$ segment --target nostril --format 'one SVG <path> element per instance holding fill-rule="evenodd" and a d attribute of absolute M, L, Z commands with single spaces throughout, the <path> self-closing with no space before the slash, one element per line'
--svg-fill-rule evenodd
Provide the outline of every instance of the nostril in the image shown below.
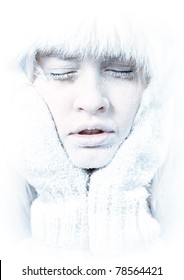
<path fill-rule="evenodd" d="M 76 99 L 74 103 L 74 108 L 79 112 L 86 112 L 93 115 L 97 113 L 103 113 L 108 110 L 109 106 L 109 101 L 105 98 L 101 96 L 94 95 L 94 96 L 90 98 L 88 97 L 83 98 L 81 97 Z"/>
<path fill-rule="evenodd" d="M 104 108 L 103 106 L 98 109 L 98 110 L 102 112 L 105 111 L 105 106 Z"/>
<path fill-rule="evenodd" d="M 80 112 L 84 111 L 89 112 L 89 113 L 94 114 L 98 112 L 105 112 L 105 110 L 106 110 L 104 106 L 98 107 L 100 108 L 96 107 L 92 107 L 88 106 L 90 107 L 85 106 L 83 107 L 78 107 L 78 111 L 82 111 Z"/>

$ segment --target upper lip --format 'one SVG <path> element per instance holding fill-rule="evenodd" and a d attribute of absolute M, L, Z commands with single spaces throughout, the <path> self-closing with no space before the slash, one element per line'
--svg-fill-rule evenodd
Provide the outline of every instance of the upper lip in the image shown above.
<path fill-rule="evenodd" d="M 86 130 L 90 131 L 95 130 L 93 131 L 98 130 L 99 130 L 99 134 L 101 132 L 113 133 L 115 132 L 114 129 L 110 126 L 102 124 L 83 124 L 81 125 L 80 125 L 71 132 L 70 131 L 69 135 L 75 134 L 79 134 L 86 131 Z"/>

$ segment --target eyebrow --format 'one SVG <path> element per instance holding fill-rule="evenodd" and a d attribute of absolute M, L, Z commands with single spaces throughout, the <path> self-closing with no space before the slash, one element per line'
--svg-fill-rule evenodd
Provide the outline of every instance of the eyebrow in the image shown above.
<path fill-rule="evenodd" d="M 114 63 L 127 64 L 131 66 L 135 66 L 136 62 L 134 58 L 133 60 L 133 57 L 129 57 L 128 59 L 125 55 L 121 55 L 117 56 L 102 56 L 100 59 L 101 61 L 107 63 L 105 62 L 110 63 Z"/>
<path fill-rule="evenodd" d="M 51 50 L 49 51 L 43 51 L 45 52 L 39 51 L 37 52 L 36 57 L 42 56 L 43 57 L 52 57 L 57 58 L 61 60 L 74 60 L 78 61 L 82 59 L 81 58 L 79 55 L 72 55 L 65 52 L 61 50 Z"/>
<path fill-rule="evenodd" d="M 131 66 L 135 66 L 136 65 L 136 61 L 135 60 L 132 56 L 128 57 L 124 54 L 123 53 L 119 55 L 103 54 L 98 54 L 99 53 L 92 55 L 93 54 L 89 54 L 89 58 L 93 59 L 95 61 L 99 61 L 102 63 L 115 63 L 120 62 L 118 63 Z M 85 57 L 88 57 L 88 55 L 82 55 L 76 52 L 76 54 L 71 54 L 61 49 L 51 49 L 47 51 L 38 51 L 36 57 L 38 58 L 39 56 L 46 57 L 52 57 L 56 58 L 60 60 L 67 61 L 81 62 Z"/>

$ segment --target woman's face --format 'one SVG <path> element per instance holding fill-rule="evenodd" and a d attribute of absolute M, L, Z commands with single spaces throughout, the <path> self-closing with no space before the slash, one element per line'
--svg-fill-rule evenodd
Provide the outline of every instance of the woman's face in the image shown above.
<path fill-rule="evenodd" d="M 113 58 L 108 58 L 96 60 L 88 59 L 80 59 L 69 57 L 45 56 L 39 56 L 37 60 L 41 69 L 43 74 L 38 75 L 35 79 L 34 84 L 36 90 L 44 99 L 48 105 L 52 113 L 63 145 L 70 159 L 75 166 L 82 168 L 97 168 L 105 166 L 110 162 L 125 139 L 129 134 L 134 118 L 139 107 L 143 90 L 143 86 L 135 70 L 135 66 L 132 62 L 128 62 L 121 59 Z"/>

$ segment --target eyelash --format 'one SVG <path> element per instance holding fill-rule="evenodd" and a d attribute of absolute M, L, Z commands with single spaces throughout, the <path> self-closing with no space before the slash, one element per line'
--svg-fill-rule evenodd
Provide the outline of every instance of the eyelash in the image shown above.
<path fill-rule="evenodd" d="M 73 78 L 76 73 L 75 71 L 70 71 L 72 72 L 62 73 L 47 73 L 46 76 L 52 79 L 58 81 L 56 80 L 60 81 L 58 80 L 63 81 L 68 80 Z"/>
<path fill-rule="evenodd" d="M 125 71 L 121 71 L 109 69 L 108 69 L 104 72 L 109 73 L 113 76 L 113 77 L 123 79 L 133 79 L 135 76 L 135 72 L 133 70 Z"/>
<path fill-rule="evenodd" d="M 121 71 L 110 69 L 106 69 L 105 72 L 105 74 L 109 74 L 113 77 L 115 78 L 126 79 L 133 79 L 135 76 L 135 72 L 132 70 L 125 71 Z M 46 75 L 47 77 L 52 79 L 56 81 L 63 81 L 72 80 L 77 72 L 75 71 L 70 71 L 72 72 L 62 73 L 46 73 Z"/>

